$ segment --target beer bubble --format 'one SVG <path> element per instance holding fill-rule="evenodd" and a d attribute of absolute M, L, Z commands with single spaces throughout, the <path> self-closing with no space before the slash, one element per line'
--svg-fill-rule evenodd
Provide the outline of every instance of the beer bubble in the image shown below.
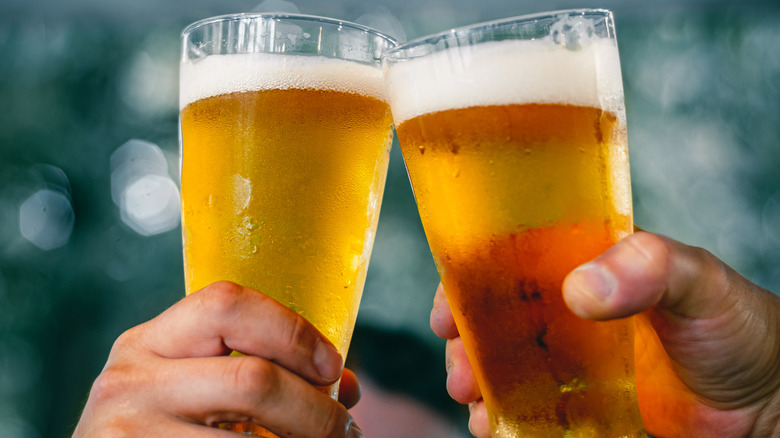
<path fill-rule="evenodd" d="M 571 392 L 578 391 L 586 389 L 587 385 L 584 382 L 577 378 L 573 378 L 571 382 L 561 384 L 559 387 L 561 393 L 564 394 Z"/>
<path fill-rule="evenodd" d="M 595 26 L 592 19 L 587 19 L 581 16 L 576 16 L 562 15 L 561 18 L 552 25 L 550 31 L 550 36 L 553 42 L 570 50 L 579 50 L 583 47 L 582 43 L 590 40 L 595 35 Z"/>
<path fill-rule="evenodd" d="M 607 38 L 591 35 L 593 23 L 580 17 L 582 23 L 566 21 L 558 26 L 558 35 L 524 41 L 490 41 L 471 47 L 466 58 L 460 56 L 458 47 L 451 47 L 426 56 L 416 57 L 416 50 L 425 55 L 431 50 L 423 44 L 404 53 L 410 58 L 403 62 L 395 62 L 386 58 L 386 78 L 393 115 L 397 125 L 420 115 L 467 107 L 531 103 L 558 103 L 599 108 L 620 115 L 620 121 L 624 124 L 622 99 L 623 93 L 618 51 L 615 43 Z M 583 36 L 574 38 L 577 32 L 585 32 Z M 534 87 L 524 86 L 533 82 Z M 577 50 L 573 50 L 576 40 Z"/>
<path fill-rule="evenodd" d="M 199 100 L 214 96 L 238 92 L 255 91 L 274 89 L 308 89 L 333 90 L 365 95 L 385 100 L 385 85 L 381 70 L 355 62 L 328 58 L 321 56 L 284 55 L 264 53 L 254 53 L 244 56 L 222 55 L 207 56 L 195 62 L 185 62 L 181 64 L 181 77 L 180 110 Z M 226 76 L 234 78 L 230 81 L 221 80 Z M 295 38 L 304 36 L 301 30 Z"/>

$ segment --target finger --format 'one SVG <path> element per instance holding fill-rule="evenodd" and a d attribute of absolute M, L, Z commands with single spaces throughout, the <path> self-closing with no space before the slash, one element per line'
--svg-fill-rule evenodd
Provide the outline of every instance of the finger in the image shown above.
<path fill-rule="evenodd" d="M 150 397 L 151 404 L 161 411 L 169 412 L 172 418 L 186 418 L 196 423 L 211 425 L 227 421 L 250 421 L 263 426 L 283 436 L 318 437 L 344 437 L 353 422 L 345 407 L 300 377 L 275 363 L 253 356 L 223 356 L 208 358 L 180 359 L 175 361 L 159 360 L 167 362 L 165 366 L 149 367 L 155 371 L 146 377 L 148 386 L 157 389 Z"/>
<path fill-rule="evenodd" d="M 594 260 L 578 267 L 563 280 L 563 298 L 572 311 L 582 317 L 599 320 L 623 317 L 642 311 L 658 303 L 665 289 L 666 273 L 668 267 L 666 247 L 651 239 L 642 239 L 650 234 L 637 233 L 622 240 Z M 619 285 L 627 288 L 626 282 L 638 287 L 632 291 L 618 290 Z M 618 275 L 624 280 L 623 285 L 619 282 Z M 645 281 L 637 281 L 633 279 L 641 279 Z"/>
<path fill-rule="evenodd" d="M 664 360 L 686 388 L 714 405 L 721 402 L 724 407 L 743 406 L 767 396 L 775 387 L 766 382 L 780 382 L 776 372 L 779 366 L 780 341 L 774 334 L 780 325 L 776 313 L 780 305 L 780 298 L 750 282 L 705 250 L 685 245 L 668 238 L 645 232 L 640 232 L 623 239 L 599 257 L 575 270 L 565 279 L 563 287 L 564 298 L 571 309 L 580 316 L 593 319 L 608 319 L 622 317 L 644 311 L 660 343 L 651 353 L 655 365 L 662 365 Z"/>
<path fill-rule="evenodd" d="M 480 399 L 469 404 L 469 431 L 477 438 L 491 438 L 489 419 L 483 399 Z"/>
<path fill-rule="evenodd" d="M 655 305 L 677 315 L 694 318 L 705 318 L 719 313 L 733 304 L 733 298 L 728 297 L 728 287 L 723 287 L 726 282 L 726 267 L 711 254 L 701 249 L 688 246 L 661 236 L 645 232 L 640 232 L 625 238 L 596 259 L 577 268 L 566 277 L 563 284 L 563 296 L 570 309 L 582 317 L 600 320 L 624 317 L 643 311 Z"/>
<path fill-rule="evenodd" d="M 121 407 L 111 406 L 101 406 L 98 410 L 111 411 L 103 414 L 98 412 L 94 416 L 85 410 L 73 434 L 73 438 L 103 437 L 107 436 L 116 437 L 150 437 L 155 436 L 201 438 L 226 438 L 235 437 L 234 433 L 190 422 L 179 418 L 173 419 L 158 412 L 150 412 L 143 414 L 143 421 L 138 421 L 139 411 L 126 409 L 122 411 Z"/>
<path fill-rule="evenodd" d="M 351 370 L 344 368 L 339 385 L 339 393 L 338 398 L 340 403 L 341 403 L 348 409 L 354 407 L 360 399 L 361 395 L 361 389 L 356 375 Z"/>
<path fill-rule="evenodd" d="M 467 404 L 473 402 L 481 397 L 481 393 L 477 383 L 471 366 L 462 343 L 462 339 L 458 337 L 447 341 L 446 351 L 447 380 L 446 384 L 448 392 L 453 399 L 462 404 Z"/>
<path fill-rule="evenodd" d="M 430 324 L 432 329 L 437 336 L 446 339 L 451 339 L 458 336 L 458 330 L 455 324 L 448 301 L 441 283 L 439 283 L 434 299 L 433 306 L 430 317 Z"/>
<path fill-rule="evenodd" d="M 250 289 L 228 282 L 219 282 L 211 285 L 185 298 L 156 318 L 139 327 L 144 344 L 157 355 L 168 358 L 202 357 L 221 355 L 233 350 L 273 361 L 319 385 L 329 384 L 337 380 L 341 374 L 343 363 L 341 356 L 332 344 L 302 317 L 271 298 Z"/>

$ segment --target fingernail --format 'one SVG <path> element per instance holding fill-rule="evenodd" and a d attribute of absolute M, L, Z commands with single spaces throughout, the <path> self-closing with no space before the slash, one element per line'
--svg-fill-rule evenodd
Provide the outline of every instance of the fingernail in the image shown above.
<path fill-rule="evenodd" d="M 313 356 L 314 365 L 321 377 L 327 380 L 336 380 L 341 374 L 343 365 L 341 356 L 335 348 L 322 340 L 323 339 L 319 339 L 315 348 Z"/>
<path fill-rule="evenodd" d="M 576 283 L 577 289 L 581 292 L 599 301 L 603 301 L 610 297 L 615 291 L 617 287 L 617 281 L 613 273 L 598 263 L 589 262 L 573 270 L 577 274 Z"/>
<path fill-rule="evenodd" d="M 346 438 L 364 438 L 364 435 L 362 431 L 357 425 L 351 417 L 349 419 L 349 427 L 347 431 Z"/>

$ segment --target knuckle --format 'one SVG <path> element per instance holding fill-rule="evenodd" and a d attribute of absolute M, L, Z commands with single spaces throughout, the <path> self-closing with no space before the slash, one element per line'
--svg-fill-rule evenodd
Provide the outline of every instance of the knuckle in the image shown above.
<path fill-rule="evenodd" d="M 135 341 L 136 337 L 137 328 L 134 327 L 124 332 L 118 336 L 114 343 L 112 347 L 112 352 L 115 352 L 127 350 L 129 348 L 131 348 Z"/>
<path fill-rule="evenodd" d="M 151 321 L 129 329 L 119 335 L 112 346 L 108 359 L 107 366 L 120 362 L 131 362 L 136 358 L 144 354 L 144 350 L 148 350 L 147 342 L 148 328 L 151 323 Z"/>
<path fill-rule="evenodd" d="M 134 390 L 134 384 L 138 383 L 138 379 L 134 379 L 131 373 L 123 366 L 115 365 L 108 367 L 102 371 L 93 384 L 91 392 L 91 396 L 96 402 L 101 403 L 117 398 Z"/>
<path fill-rule="evenodd" d="M 303 316 L 294 313 L 290 316 L 291 320 L 286 325 L 286 330 L 283 337 L 286 346 L 292 352 L 298 351 L 302 349 L 310 350 L 313 345 L 316 337 L 312 335 L 309 324 Z"/>
<path fill-rule="evenodd" d="M 279 372 L 272 363 L 256 357 L 248 356 L 237 358 L 233 362 L 234 366 L 226 368 L 227 378 L 230 386 L 236 389 L 236 393 L 240 394 L 249 399 L 250 403 L 263 405 L 266 400 L 273 397 L 279 392 L 280 380 Z"/>
<path fill-rule="evenodd" d="M 100 437 L 105 438 L 123 438 L 130 437 L 135 435 L 131 422 L 121 416 L 116 416 L 106 421 L 106 422 L 100 430 Z"/>
<path fill-rule="evenodd" d="M 347 412 L 345 407 L 337 402 L 328 403 L 328 408 L 324 413 L 325 417 L 325 421 L 322 422 L 322 427 L 319 432 L 314 436 L 331 437 L 344 437 L 345 432 L 351 422 L 351 418 Z"/>
<path fill-rule="evenodd" d="M 240 306 L 241 298 L 244 293 L 244 289 L 236 283 L 225 281 L 221 281 L 211 284 L 203 289 L 200 295 L 202 300 L 201 303 L 210 312 L 220 315 L 229 315 L 234 313 Z"/>
<path fill-rule="evenodd" d="M 633 233 L 627 241 L 633 248 L 645 257 L 648 261 L 658 263 L 665 264 L 670 254 L 669 242 L 661 236 L 653 233 L 645 232 Z"/>

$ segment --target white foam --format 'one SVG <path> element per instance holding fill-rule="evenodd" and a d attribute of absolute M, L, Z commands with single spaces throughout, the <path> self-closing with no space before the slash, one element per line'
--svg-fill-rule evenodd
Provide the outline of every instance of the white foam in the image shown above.
<path fill-rule="evenodd" d="M 446 110 L 476 106 L 533 103 L 556 103 L 596 107 L 613 112 L 623 119 L 623 91 L 619 58 L 616 44 L 607 38 L 593 38 L 576 51 L 554 43 L 550 38 L 535 40 L 516 40 L 484 43 L 478 45 L 447 49 L 428 56 L 390 64 L 385 69 L 389 99 L 396 124 L 420 115 Z"/>
<path fill-rule="evenodd" d="M 313 89 L 341 91 L 371 96 L 386 101 L 384 80 L 380 69 L 355 62 L 316 56 L 286 55 L 261 53 L 243 54 L 214 55 L 195 61 L 183 62 L 180 67 L 180 110 L 195 101 L 214 96 L 236 92 L 275 89 Z"/>

